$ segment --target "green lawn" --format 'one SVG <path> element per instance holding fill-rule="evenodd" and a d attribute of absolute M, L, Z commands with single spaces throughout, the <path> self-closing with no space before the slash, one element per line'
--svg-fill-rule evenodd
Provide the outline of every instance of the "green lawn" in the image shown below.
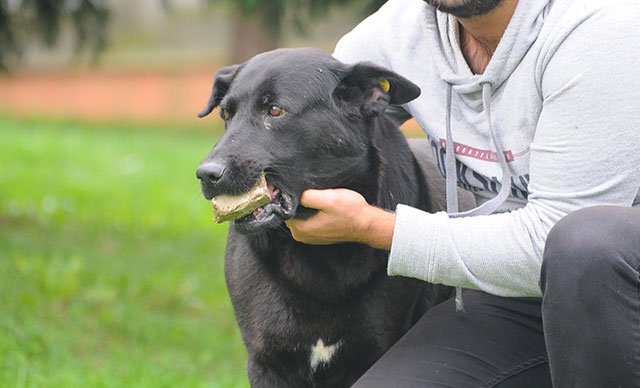
<path fill-rule="evenodd" d="M 0 118 L 0 387 L 246 387 L 245 356 L 224 283 L 223 260 L 226 226 L 212 223 L 210 206 L 201 195 L 194 173 L 198 163 L 215 142 L 215 133 L 120 125 L 90 125 L 73 122 Z"/>

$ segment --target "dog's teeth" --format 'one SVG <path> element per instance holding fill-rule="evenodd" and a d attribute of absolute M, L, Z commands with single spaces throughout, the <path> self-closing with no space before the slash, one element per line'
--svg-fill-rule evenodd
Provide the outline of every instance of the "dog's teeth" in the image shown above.
<path fill-rule="evenodd" d="M 254 217 L 258 215 L 263 209 L 262 207 L 259 207 L 253 211 L 252 214 Z"/>
<path fill-rule="evenodd" d="M 268 189 L 269 195 L 273 198 L 281 191 L 273 185 L 272 184 L 268 184 Z"/>

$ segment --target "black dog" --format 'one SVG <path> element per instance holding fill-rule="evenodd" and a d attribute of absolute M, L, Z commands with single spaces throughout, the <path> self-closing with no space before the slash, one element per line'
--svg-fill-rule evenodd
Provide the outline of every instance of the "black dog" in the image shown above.
<path fill-rule="evenodd" d="M 304 245 L 293 240 L 283 221 L 290 217 L 308 217 L 313 212 L 298 205 L 299 195 L 307 188 L 347 188 L 360 192 L 370 203 L 386 209 L 393 209 L 400 203 L 430 211 L 441 210 L 429 208 L 429 194 L 426 183 L 403 135 L 383 113 L 390 104 L 402 104 L 415 98 L 421 93 L 417 86 L 397 74 L 370 64 L 344 65 L 319 49 L 286 49 L 260 54 L 244 64 L 223 68 L 217 73 L 208 106 L 199 116 L 204 117 L 219 105 L 226 130 L 220 141 L 199 166 L 197 173 L 206 199 L 221 194 L 239 194 L 249 190 L 264 173 L 273 201 L 232 224 L 229 233 L 225 265 L 226 280 L 244 342 L 248 350 L 248 375 L 253 387 L 345 387 L 351 385 L 405 332 L 428 307 L 450 296 L 450 288 L 430 285 L 414 279 L 386 276 L 387 253 L 361 244 L 350 243 L 321 246 Z"/>

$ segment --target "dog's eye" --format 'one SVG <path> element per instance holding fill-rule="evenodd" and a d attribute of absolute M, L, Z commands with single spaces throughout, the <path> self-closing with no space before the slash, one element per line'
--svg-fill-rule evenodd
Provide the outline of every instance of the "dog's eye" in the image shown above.
<path fill-rule="evenodd" d="M 225 120 L 228 120 L 231 116 L 231 114 L 228 109 L 226 109 L 222 108 L 220 113 L 222 118 Z"/>
<path fill-rule="evenodd" d="M 268 110 L 269 115 L 273 117 L 277 117 L 282 116 L 285 112 L 286 111 L 282 108 L 274 105 L 275 106 L 270 106 L 269 111 Z"/>

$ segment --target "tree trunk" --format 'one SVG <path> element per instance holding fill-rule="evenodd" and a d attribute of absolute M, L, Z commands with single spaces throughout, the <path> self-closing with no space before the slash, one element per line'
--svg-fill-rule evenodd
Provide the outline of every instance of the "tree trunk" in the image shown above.
<path fill-rule="evenodd" d="M 242 63 L 259 53 L 277 48 L 279 43 L 280 19 L 272 15 L 278 10 L 270 9 L 268 4 L 267 6 L 261 6 L 253 15 L 249 16 L 243 14 L 239 11 L 235 13 L 234 17 L 233 34 L 233 43 L 231 51 L 231 55 L 232 63 Z"/>

